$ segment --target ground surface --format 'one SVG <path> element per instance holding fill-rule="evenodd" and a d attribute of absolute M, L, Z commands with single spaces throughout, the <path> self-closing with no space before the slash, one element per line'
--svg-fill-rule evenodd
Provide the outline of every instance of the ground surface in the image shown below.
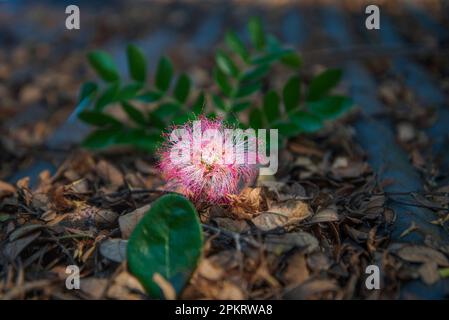
<path fill-rule="evenodd" d="M 340 89 L 352 97 L 359 108 L 341 120 L 331 125 L 318 134 L 292 139 L 281 155 L 281 167 L 275 179 L 261 180 L 243 192 L 230 207 L 203 207 L 200 214 L 206 236 L 203 259 L 181 298 L 322 299 L 441 298 L 448 294 L 449 240 L 448 220 L 449 189 L 448 116 L 449 72 L 448 43 L 449 10 L 436 1 L 427 1 L 425 9 L 394 1 L 382 5 L 381 31 L 364 30 L 363 9 L 349 1 L 327 7 L 287 1 L 254 5 L 248 1 L 207 3 L 161 1 L 150 4 L 145 2 L 117 3 L 105 9 L 93 3 L 82 7 L 82 30 L 73 33 L 63 30 L 64 9 L 52 3 L 37 5 L 19 3 L 0 11 L 0 296 L 4 298 L 70 299 L 75 298 L 145 299 L 139 283 L 127 272 L 123 249 L 131 229 L 165 185 L 154 166 L 154 156 L 127 150 L 92 153 L 77 147 L 87 128 L 67 119 L 73 110 L 80 84 L 92 76 L 84 55 L 91 48 L 106 48 L 126 68 L 123 54 L 126 43 L 132 41 L 142 46 L 154 64 L 160 54 L 169 54 L 179 69 L 191 72 L 199 86 L 210 82 L 211 49 L 218 45 L 227 27 L 242 30 L 247 18 L 256 13 L 262 17 L 270 30 L 302 51 L 306 64 L 303 74 L 306 80 L 325 66 L 340 66 L 345 72 L 345 80 Z M 81 267 L 81 291 L 65 290 L 65 266 L 75 264 Z M 365 267 L 372 263 L 381 268 L 381 289 L 370 291 L 365 286 Z"/>

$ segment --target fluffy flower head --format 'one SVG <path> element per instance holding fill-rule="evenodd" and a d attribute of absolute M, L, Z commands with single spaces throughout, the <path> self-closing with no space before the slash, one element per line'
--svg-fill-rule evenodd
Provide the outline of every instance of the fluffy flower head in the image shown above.
<path fill-rule="evenodd" d="M 182 193 L 196 203 L 223 204 L 229 203 L 230 195 L 237 194 L 246 185 L 256 178 L 258 170 L 257 138 L 250 132 L 228 126 L 222 120 L 212 120 L 205 117 L 201 117 L 196 120 L 187 122 L 183 125 L 174 127 L 165 136 L 166 140 L 159 152 L 159 167 L 170 189 Z"/>

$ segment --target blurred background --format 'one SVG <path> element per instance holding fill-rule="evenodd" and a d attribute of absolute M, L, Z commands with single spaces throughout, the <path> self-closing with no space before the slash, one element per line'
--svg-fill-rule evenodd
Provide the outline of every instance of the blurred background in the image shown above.
<path fill-rule="evenodd" d="M 235 29 L 247 41 L 245 26 L 250 16 L 260 16 L 268 30 L 290 45 L 299 49 L 304 58 L 304 78 L 328 66 L 342 67 L 346 75 L 342 90 L 349 92 L 364 113 L 370 116 L 388 114 L 393 121 L 391 125 L 399 143 L 406 148 L 415 148 L 420 139 L 433 139 L 433 147 L 438 154 L 447 144 L 447 96 L 449 92 L 448 40 L 449 6 L 447 1 L 291 1 L 287 0 L 181 1 L 157 0 L 113 1 L 52 1 L 0 0 L 0 179 L 16 182 L 19 178 L 48 169 L 54 170 L 54 161 L 83 138 L 83 128 L 66 121 L 74 110 L 80 83 L 94 77 L 87 63 L 86 54 L 91 49 L 103 49 L 112 54 L 119 65 L 122 73 L 126 74 L 125 48 L 128 43 L 135 43 L 143 49 L 148 58 L 152 73 L 160 55 L 167 54 L 173 59 L 176 69 L 190 72 L 199 88 L 210 84 L 210 70 L 213 63 L 212 51 L 219 45 L 226 29 Z M 378 4 L 381 10 L 381 30 L 367 30 L 365 26 L 365 8 L 367 4 Z M 81 13 L 81 30 L 67 30 L 65 26 L 65 7 L 70 4 L 79 5 Z M 421 128 L 437 128 L 427 131 L 424 138 L 418 134 Z"/>

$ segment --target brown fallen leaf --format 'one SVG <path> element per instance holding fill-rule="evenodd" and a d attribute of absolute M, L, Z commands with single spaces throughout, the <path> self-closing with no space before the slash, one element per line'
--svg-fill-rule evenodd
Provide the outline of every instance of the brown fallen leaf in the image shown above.
<path fill-rule="evenodd" d="M 97 300 L 102 298 L 104 295 L 106 291 L 109 280 L 105 278 L 105 279 L 93 277 L 88 277 L 90 278 L 83 278 L 80 282 L 80 290 L 84 293 L 89 296 L 89 298 Z"/>
<path fill-rule="evenodd" d="M 152 278 L 154 282 L 158 285 L 162 292 L 166 300 L 175 300 L 176 298 L 176 292 L 171 283 L 165 279 L 162 275 L 158 273 L 154 273 Z"/>
<path fill-rule="evenodd" d="M 209 259 L 203 259 L 200 263 L 197 269 L 197 274 L 202 277 L 209 280 L 213 281 L 217 281 L 221 279 L 224 275 L 224 270 L 220 267 L 218 266 Z"/>
<path fill-rule="evenodd" d="M 132 212 L 131 212 L 119 217 L 118 221 L 121 233 L 122 234 L 122 238 L 127 239 L 128 239 L 135 227 L 138 223 L 140 220 L 151 207 L 151 203 L 137 209 Z"/>
<path fill-rule="evenodd" d="M 40 236 L 41 232 L 39 231 L 6 244 L 3 250 L 3 254 L 11 261 L 15 260 L 17 256 L 19 256 L 22 251 L 35 240 Z"/>
<path fill-rule="evenodd" d="M 430 263 L 435 262 L 438 266 L 447 267 L 449 266 L 449 262 L 447 258 L 443 254 L 436 250 L 429 247 L 424 246 L 420 245 L 409 245 L 407 246 L 401 247 L 397 253 L 399 257 L 406 261 L 410 262 L 421 263 Z"/>
<path fill-rule="evenodd" d="M 433 262 L 426 262 L 419 267 L 418 272 L 420 276 L 424 283 L 428 284 L 426 285 L 431 285 L 437 282 L 440 278 L 438 267 L 437 263 Z"/>
<path fill-rule="evenodd" d="M 240 219 L 251 219 L 254 215 L 267 209 L 267 204 L 265 192 L 265 189 L 260 187 L 253 188 L 247 187 L 238 195 L 230 195 L 231 203 L 231 211 L 235 218 Z"/>
<path fill-rule="evenodd" d="M 116 187 L 120 186 L 124 184 L 124 178 L 122 173 L 115 166 L 104 160 L 101 160 L 97 163 L 96 168 L 97 172 L 100 177 L 107 183 L 112 185 Z"/>
<path fill-rule="evenodd" d="M 109 239 L 101 243 L 100 248 L 100 253 L 106 258 L 112 261 L 120 263 L 126 260 L 126 252 L 127 240 L 117 239 Z"/>
<path fill-rule="evenodd" d="M 267 250 L 273 252 L 277 254 L 281 254 L 292 249 L 296 247 L 301 249 L 306 253 L 311 253 L 319 248 L 319 242 L 312 234 L 302 231 L 298 231 L 300 232 L 295 232 L 283 234 L 273 234 L 267 235 L 265 239 L 266 245 Z"/>
<path fill-rule="evenodd" d="M 12 185 L 6 182 L 0 180 L 0 199 L 12 195 L 16 192 L 16 188 Z"/>
<path fill-rule="evenodd" d="M 287 267 L 283 274 L 284 282 L 290 285 L 300 285 L 309 278 L 309 272 L 307 268 L 306 260 L 305 256 L 301 253 L 296 253 L 289 258 L 287 263 Z"/>
<path fill-rule="evenodd" d="M 334 222 L 339 220 L 339 217 L 336 208 L 329 207 L 320 210 L 312 216 L 308 223 L 313 224 L 317 223 Z"/>
<path fill-rule="evenodd" d="M 143 299 L 145 291 L 143 287 L 138 280 L 127 271 L 122 271 L 119 275 L 115 277 L 112 284 L 107 291 L 107 296 L 110 298 L 122 300 L 136 300 Z"/>
<path fill-rule="evenodd" d="M 314 279 L 305 282 L 297 287 L 292 289 L 285 293 L 284 298 L 286 299 L 303 300 L 307 299 L 316 298 L 316 295 L 322 294 L 328 292 L 338 292 L 339 288 L 336 283 L 332 280 L 322 279 L 324 280 L 318 279 Z"/>

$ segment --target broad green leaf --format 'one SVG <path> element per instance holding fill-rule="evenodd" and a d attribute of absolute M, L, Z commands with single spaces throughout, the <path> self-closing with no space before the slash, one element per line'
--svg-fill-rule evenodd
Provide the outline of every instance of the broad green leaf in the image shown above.
<path fill-rule="evenodd" d="M 142 50 L 137 47 L 133 45 L 128 45 L 127 52 L 128 66 L 131 78 L 137 81 L 141 82 L 145 82 L 146 78 L 146 74 L 147 68 L 146 61 Z"/>
<path fill-rule="evenodd" d="M 312 80 L 309 87 L 307 98 L 308 101 L 312 101 L 317 100 L 323 97 L 332 89 L 338 84 L 342 76 L 342 71 L 339 69 L 328 69 L 318 75 L 314 78 Z"/>
<path fill-rule="evenodd" d="M 202 113 L 204 108 L 206 104 L 206 98 L 204 92 L 200 92 L 193 105 L 192 106 L 192 110 L 195 115 L 198 115 Z"/>
<path fill-rule="evenodd" d="M 253 94 L 261 89 L 261 83 L 259 82 L 255 82 L 257 83 L 252 83 L 239 87 L 237 93 L 235 94 L 235 98 L 241 98 L 246 97 Z"/>
<path fill-rule="evenodd" d="M 87 98 L 91 98 L 98 90 L 98 86 L 96 83 L 90 81 L 83 83 L 83 85 L 81 87 L 78 99 L 79 104 L 83 99 Z"/>
<path fill-rule="evenodd" d="M 295 69 L 300 68 L 302 65 L 302 60 L 300 56 L 300 55 L 295 52 L 291 52 L 284 55 L 281 59 L 281 61 L 283 64 Z"/>
<path fill-rule="evenodd" d="M 274 122 L 280 115 L 280 98 L 277 93 L 273 90 L 270 90 L 264 97 L 263 104 L 263 108 L 267 121 L 270 123 Z"/>
<path fill-rule="evenodd" d="M 131 272 L 141 283 L 149 295 L 154 298 L 163 298 L 162 291 L 152 278 L 156 273 L 160 275 L 172 285 L 178 295 L 188 281 L 198 262 L 201 255 L 203 240 L 201 227 L 197 212 L 191 202 L 179 195 L 169 194 L 161 197 L 153 203 L 151 208 L 142 218 L 130 236 L 127 249 L 127 256 L 128 266 Z"/>
<path fill-rule="evenodd" d="M 262 116 L 262 112 L 257 108 L 253 108 L 250 112 L 249 119 L 249 124 L 251 128 L 255 129 L 259 129 L 263 128 L 264 124 Z"/>
<path fill-rule="evenodd" d="M 112 83 L 100 96 L 96 102 L 95 107 L 96 110 L 100 111 L 109 104 L 113 103 L 113 102 L 117 101 L 117 99 L 119 91 L 119 87 L 118 83 Z"/>
<path fill-rule="evenodd" d="M 111 116 L 107 114 L 97 111 L 88 111 L 86 110 L 79 113 L 78 116 L 81 120 L 91 125 L 98 126 L 114 126 L 118 127 L 122 125 L 121 124 L 118 120 Z"/>
<path fill-rule="evenodd" d="M 163 92 L 167 91 L 170 86 L 170 84 L 173 74 L 173 68 L 172 64 L 168 58 L 166 57 L 161 57 L 161 59 L 160 59 L 157 67 L 155 83 L 157 88 Z"/>
<path fill-rule="evenodd" d="M 215 81 L 219 87 L 222 92 L 227 96 L 231 96 L 232 92 L 232 88 L 230 83 L 226 75 L 218 68 L 214 68 L 213 75 Z"/>
<path fill-rule="evenodd" d="M 147 103 L 157 102 L 158 101 L 163 97 L 163 93 L 162 93 L 155 91 L 148 91 L 136 97 L 137 100 Z"/>
<path fill-rule="evenodd" d="M 237 77 L 239 72 L 236 65 L 228 55 L 222 51 L 218 51 L 215 57 L 216 63 L 219 69 L 228 76 Z"/>
<path fill-rule="evenodd" d="M 191 84 L 190 79 L 186 74 L 182 74 L 178 79 L 174 89 L 174 96 L 179 103 L 183 103 L 187 100 L 190 90 Z"/>
<path fill-rule="evenodd" d="M 114 145 L 116 137 L 120 130 L 120 128 L 114 128 L 99 129 L 94 131 L 87 136 L 82 143 L 82 146 L 87 148 L 94 149 L 99 149 L 108 147 Z"/>
<path fill-rule="evenodd" d="M 349 110 L 352 106 L 352 100 L 345 96 L 335 95 L 333 96 L 327 96 L 319 100 L 313 101 L 307 103 L 309 111 L 324 120 L 332 120 L 337 118 Z"/>
<path fill-rule="evenodd" d="M 255 48 L 259 50 L 264 48 L 266 43 L 266 40 L 262 24 L 259 18 L 254 17 L 252 18 L 251 18 L 248 24 L 248 29 L 250 36 L 251 41 Z"/>
<path fill-rule="evenodd" d="M 317 131 L 321 129 L 323 125 L 322 120 L 317 116 L 313 114 L 306 112 L 302 111 L 298 111 L 288 116 L 294 124 L 304 132 L 308 133 Z"/>
<path fill-rule="evenodd" d="M 91 65 L 102 79 L 108 82 L 113 82 L 119 80 L 119 74 L 115 65 L 112 59 L 109 54 L 103 51 L 97 50 L 98 51 L 93 51 L 88 54 L 88 59 Z"/>
<path fill-rule="evenodd" d="M 143 83 L 131 83 L 121 88 L 117 95 L 116 99 L 119 101 L 126 101 L 134 99 L 138 96 L 139 91 L 141 91 L 143 87 Z"/>
<path fill-rule="evenodd" d="M 241 83 L 250 82 L 255 82 L 260 80 L 267 75 L 267 74 L 269 70 L 270 69 L 268 65 L 261 65 L 255 67 L 250 70 L 249 70 L 242 74 L 241 75 L 239 79 Z"/>
<path fill-rule="evenodd" d="M 286 111 L 289 112 L 298 108 L 299 106 L 301 96 L 301 92 L 300 88 L 301 82 L 299 76 L 292 76 L 287 82 L 283 89 L 283 98 Z"/>
<path fill-rule="evenodd" d="M 135 123 L 139 125 L 146 126 L 147 124 L 147 120 L 146 122 L 145 116 L 141 111 L 129 103 L 125 101 L 124 100 L 121 104 L 123 109 L 126 113 L 130 119 L 132 119 Z"/>
<path fill-rule="evenodd" d="M 244 61 L 248 61 L 249 57 L 249 53 L 243 42 L 240 39 L 235 32 L 230 31 L 226 33 L 225 40 L 229 48 L 240 56 Z"/>

